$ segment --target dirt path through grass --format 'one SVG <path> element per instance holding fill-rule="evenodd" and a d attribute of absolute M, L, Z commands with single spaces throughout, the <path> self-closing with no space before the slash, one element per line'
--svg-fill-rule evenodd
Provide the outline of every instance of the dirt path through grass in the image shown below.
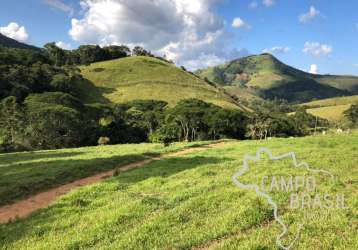
<path fill-rule="evenodd" d="M 104 179 L 111 177 L 117 171 L 121 172 L 130 170 L 136 168 L 143 167 L 148 164 L 154 161 L 164 159 L 162 158 L 180 156 L 188 154 L 195 152 L 203 151 L 210 148 L 215 148 L 223 146 L 227 143 L 224 142 L 220 142 L 212 144 L 206 145 L 193 148 L 188 148 L 177 152 L 165 154 L 161 156 L 148 159 L 123 166 L 116 169 L 104 172 L 69 183 L 29 197 L 23 200 L 15 202 L 15 203 L 1 207 L 0 208 L 0 223 L 5 223 L 11 220 L 18 218 L 24 218 L 36 211 L 40 209 L 48 207 L 49 205 L 59 197 L 65 194 L 78 187 L 93 184 L 99 182 Z"/>

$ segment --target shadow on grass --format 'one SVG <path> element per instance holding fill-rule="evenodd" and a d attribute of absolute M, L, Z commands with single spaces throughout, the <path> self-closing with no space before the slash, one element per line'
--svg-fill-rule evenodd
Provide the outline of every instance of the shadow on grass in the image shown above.
<path fill-rule="evenodd" d="M 121 185 L 131 185 L 153 177 L 168 177 L 179 173 L 185 171 L 209 164 L 217 164 L 228 159 L 200 156 L 195 156 L 191 157 L 174 157 L 166 158 L 149 163 L 146 167 L 133 169 L 129 171 L 121 173 L 116 177 L 109 179 L 104 182 L 117 182 Z M 33 215 L 26 219 L 20 220 L 6 224 L 0 226 L 0 245 L 10 244 L 19 240 L 27 235 L 35 236 L 40 240 L 42 236 L 48 232 L 53 231 L 53 226 L 63 218 L 71 216 L 65 212 L 72 209 L 59 208 L 56 203 L 54 206 L 35 212 Z M 97 159 L 96 163 L 105 165 L 112 162 L 116 162 L 121 165 L 129 163 L 135 156 L 131 156 L 132 158 L 127 159 L 119 157 L 113 157 L 110 159 Z M 75 161 L 71 164 L 82 166 L 87 166 L 90 164 L 85 161 Z M 76 206 L 75 204 L 69 203 L 68 206 Z M 126 163 L 123 164 L 124 160 Z"/>
<path fill-rule="evenodd" d="M 49 158 L 47 159 L 56 158 L 62 158 L 71 157 L 83 154 L 82 152 L 50 152 L 52 151 L 45 152 L 41 152 L 34 151 L 30 152 L 12 153 L 10 153 L 0 155 L 0 169 L 2 165 L 11 164 L 15 164 L 18 162 L 35 160 L 39 160 Z"/>
<path fill-rule="evenodd" d="M 0 168 L 1 173 L 0 178 L 0 206 L 10 203 L 16 200 L 25 198 L 33 194 L 52 188 L 83 178 L 105 171 L 114 169 L 121 166 L 149 158 L 143 154 L 134 154 L 132 155 L 118 156 L 107 158 L 100 158 L 84 160 L 62 159 L 44 162 L 36 162 L 14 165 L 4 168 Z"/>
<path fill-rule="evenodd" d="M 108 157 L 109 158 L 81 159 L 71 159 L 70 157 L 82 154 L 81 152 L 57 152 L 50 151 L 46 152 L 32 152 L 17 154 L 10 154 L 0 155 L 0 177 L 0 206 L 8 204 L 45 190 L 52 188 L 83 178 L 105 171 L 110 170 L 132 163 L 150 158 L 160 157 L 161 153 L 155 152 L 145 152 L 142 154 L 137 154 Z M 35 161 L 48 158 L 49 160 L 37 162 L 26 162 L 31 160 Z M 12 164 L 6 166 L 6 162 Z M 196 145 L 204 147 L 203 145 Z"/>
<path fill-rule="evenodd" d="M 96 86 L 94 83 L 87 79 L 83 79 L 75 83 L 77 84 L 75 86 L 75 87 L 80 98 L 82 100 L 86 103 L 96 103 L 109 104 L 112 102 L 111 101 L 103 95 L 107 94 L 111 94 L 117 90 L 115 88 Z"/>

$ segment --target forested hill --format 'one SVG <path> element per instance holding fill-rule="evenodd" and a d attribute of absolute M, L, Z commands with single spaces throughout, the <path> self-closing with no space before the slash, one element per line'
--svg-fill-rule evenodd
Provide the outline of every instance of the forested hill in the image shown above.
<path fill-rule="evenodd" d="M 248 114 L 238 108 L 233 100 L 220 89 L 162 58 L 155 58 L 151 53 L 138 46 L 132 50 L 125 46 L 115 46 L 101 47 L 94 45 L 85 45 L 70 51 L 64 50 L 51 43 L 45 45 L 41 51 L 35 50 L 0 47 L 0 151 L 47 149 L 62 148 L 106 144 L 149 142 L 162 142 L 166 143 L 183 140 L 205 140 L 223 138 L 244 138 Z"/>
<path fill-rule="evenodd" d="M 41 49 L 34 46 L 19 42 L 15 40 L 3 35 L 0 32 L 0 46 L 11 48 L 29 49 L 35 50 L 39 50 Z"/>
<path fill-rule="evenodd" d="M 235 60 L 223 65 L 206 69 L 200 70 L 196 73 L 204 78 L 227 87 L 235 94 L 235 92 L 245 92 L 269 99 L 284 99 L 290 102 L 296 102 L 300 103 L 318 99 L 320 99 L 358 94 L 358 77 L 348 76 L 314 75 L 294 68 L 283 63 L 273 56 L 269 54 L 262 54 L 255 56 L 251 56 Z"/>

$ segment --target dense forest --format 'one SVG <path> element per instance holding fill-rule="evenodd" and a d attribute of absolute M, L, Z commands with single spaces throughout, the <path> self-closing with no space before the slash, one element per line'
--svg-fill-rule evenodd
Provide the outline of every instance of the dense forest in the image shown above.
<path fill-rule="evenodd" d="M 226 109 L 195 99 L 187 99 L 180 102 L 174 107 L 169 107 L 166 102 L 153 100 L 141 100 L 120 104 L 86 104 L 81 100 L 77 84 L 84 80 L 76 66 L 101 61 L 139 55 L 154 56 L 140 46 L 131 50 L 126 46 L 115 46 L 101 47 L 93 45 L 80 46 L 77 50 L 68 51 L 59 48 L 53 43 L 49 43 L 41 50 L 21 49 L 0 47 L 0 151 L 11 151 L 60 148 L 105 144 L 149 142 L 160 142 L 166 144 L 175 141 L 188 141 L 226 138 L 245 139 L 249 138 L 258 139 L 275 136 L 302 136 L 308 134 L 315 127 L 328 126 L 328 122 L 310 115 L 303 109 L 297 109 L 294 115 L 289 116 L 285 113 L 292 110 L 287 103 L 276 104 L 272 102 L 252 104 L 253 112 L 246 112 Z"/>

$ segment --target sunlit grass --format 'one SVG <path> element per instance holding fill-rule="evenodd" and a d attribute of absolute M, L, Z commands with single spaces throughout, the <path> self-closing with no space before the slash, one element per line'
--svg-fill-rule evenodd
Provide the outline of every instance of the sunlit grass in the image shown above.
<path fill-rule="evenodd" d="M 208 143 L 209 142 L 201 142 L 197 143 L 175 143 L 166 148 L 160 144 L 148 144 L 150 143 L 91 147 L 31 152 L 18 153 L 0 154 L 0 205 L 25 197 L 31 194 L 81 178 L 89 176 L 102 171 L 109 170 L 137 161 L 145 159 L 153 155 L 178 150 L 186 147 Z"/>
<path fill-rule="evenodd" d="M 167 101 L 171 107 L 182 99 L 195 98 L 227 108 L 237 108 L 229 96 L 225 95 L 217 89 L 195 76 L 176 67 L 176 66 L 155 58 L 138 56 L 139 57 L 130 57 L 116 60 L 94 63 L 88 66 L 81 67 L 81 74 L 99 89 L 96 91 L 101 91 L 103 96 L 113 103 L 122 103 L 140 99 L 145 100 L 151 99 Z M 87 94 L 81 98 L 88 102 L 98 102 L 98 96 L 94 95 L 86 86 L 86 91 L 82 92 Z M 96 89 L 92 88 L 92 92 Z"/>
<path fill-rule="evenodd" d="M 322 182 L 321 189 L 331 193 L 346 193 L 348 209 L 344 210 L 333 209 L 320 211 L 317 218 L 308 222 L 302 230 L 294 249 L 357 249 L 358 241 L 356 232 L 358 211 L 357 185 L 358 133 L 333 135 L 290 139 L 274 139 L 266 141 L 255 141 L 227 142 L 226 146 L 194 153 L 184 156 L 168 158 L 153 162 L 143 168 L 131 170 L 92 186 L 83 187 L 64 196 L 49 208 L 38 212 L 27 219 L 0 226 L 0 245 L 7 249 L 161 249 L 277 249 L 276 236 L 281 232 L 281 228 L 273 219 L 272 208 L 265 199 L 259 198 L 254 191 L 243 190 L 235 186 L 231 179 L 232 175 L 241 168 L 244 154 L 254 154 L 260 147 L 267 147 L 276 155 L 294 151 L 300 161 L 304 160 L 313 167 L 328 170 L 338 178 L 338 182 L 333 185 Z M 302 173 L 299 169 L 291 169 L 288 161 L 278 162 L 272 165 L 265 161 L 263 165 L 252 164 L 252 170 L 243 176 L 242 181 L 254 181 L 268 173 L 287 175 Z M 294 235 L 298 224 L 302 222 L 300 210 L 290 210 L 280 206 L 280 215 L 290 226 L 290 236 L 282 238 L 284 243 L 288 243 Z M 275 196 L 281 206 L 287 194 L 279 195 Z M 259 169 L 265 166 L 266 171 Z"/>
<path fill-rule="evenodd" d="M 330 106 L 317 108 L 315 108 L 307 109 L 307 112 L 318 117 L 326 119 L 330 121 L 334 121 L 336 122 L 341 121 L 345 119 L 344 112 L 350 108 L 352 106 L 349 104 L 345 105 Z"/>
<path fill-rule="evenodd" d="M 340 105 L 345 105 L 358 103 L 358 95 L 355 95 L 353 96 L 339 97 L 313 101 L 311 102 L 301 104 L 312 108 L 323 107 L 333 106 Z"/>

